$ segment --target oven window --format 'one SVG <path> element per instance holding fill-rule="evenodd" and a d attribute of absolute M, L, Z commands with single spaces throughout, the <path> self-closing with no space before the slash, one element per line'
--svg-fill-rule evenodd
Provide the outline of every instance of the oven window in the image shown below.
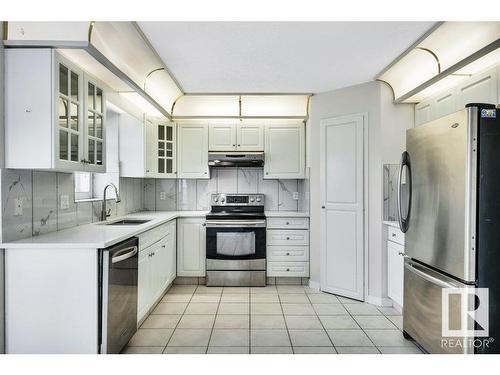
<path fill-rule="evenodd" d="M 255 254 L 255 232 L 217 232 L 217 242 L 216 251 L 218 255 L 233 256 L 244 256 L 251 255 Z"/>

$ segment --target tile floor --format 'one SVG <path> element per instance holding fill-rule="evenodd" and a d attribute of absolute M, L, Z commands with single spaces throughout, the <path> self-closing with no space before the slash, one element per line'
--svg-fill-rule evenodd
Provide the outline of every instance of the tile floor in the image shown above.
<path fill-rule="evenodd" d="M 362 353 L 403 354 L 422 353 L 412 342 L 404 339 L 401 332 L 402 316 L 392 308 L 378 308 L 372 305 L 324 293 L 302 286 L 281 285 L 262 288 L 232 287 L 211 287 L 191 285 L 175 285 L 168 292 L 152 313 L 144 322 L 122 353 L 181 354 L 262 354 L 336 354 Z"/>

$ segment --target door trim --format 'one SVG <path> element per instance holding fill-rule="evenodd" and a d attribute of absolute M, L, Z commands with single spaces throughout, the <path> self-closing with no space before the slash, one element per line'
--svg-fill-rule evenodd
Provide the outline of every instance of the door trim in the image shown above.
<path fill-rule="evenodd" d="M 369 258 L 367 238 L 369 233 L 368 218 L 368 186 L 369 182 L 368 155 L 368 148 L 369 130 L 367 125 L 369 117 L 367 111 L 322 119 L 320 121 L 320 137 L 322 137 L 326 126 L 334 122 L 355 118 L 361 118 L 363 133 L 363 158 L 362 156 L 363 164 L 362 168 L 363 172 L 362 194 L 363 198 L 363 229 L 362 233 L 363 249 L 363 269 L 362 274 L 363 278 L 362 285 L 362 296 L 361 300 L 364 301 L 368 298 L 369 294 L 367 281 L 369 276 L 367 263 Z M 326 255 L 325 238 L 324 234 L 326 229 L 325 214 L 324 210 L 320 209 L 321 214 L 320 223 L 320 259 L 321 263 L 319 288 L 322 290 L 325 283 L 326 263 L 325 260 Z M 325 167 L 324 155 L 325 145 L 321 141 L 320 148 L 320 205 L 325 206 L 325 173 L 322 172 Z"/>

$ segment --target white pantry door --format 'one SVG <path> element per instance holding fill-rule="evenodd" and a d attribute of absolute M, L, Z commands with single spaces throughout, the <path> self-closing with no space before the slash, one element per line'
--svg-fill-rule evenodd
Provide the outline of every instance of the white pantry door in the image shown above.
<path fill-rule="evenodd" d="M 364 172 L 364 115 L 352 115 L 341 117 L 322 120 L 320 124 L 321 136 L 321 158 L 320 162 L 321 190 L 321 290 L 364 301 L 364 202 L 363 198 Z"/>

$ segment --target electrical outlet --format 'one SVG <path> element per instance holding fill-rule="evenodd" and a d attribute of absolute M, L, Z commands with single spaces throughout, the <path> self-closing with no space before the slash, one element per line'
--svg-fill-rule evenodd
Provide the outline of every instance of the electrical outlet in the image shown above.
<path fill-rule="evenodd" d="M 293 192 L 293 199 L 295 200 L 299 200 L 299 192 Z"/>
<path fill-rule="evenodd" d="M 61 195 L 60 198 L 60 208 L 63 210 L 69 209 L 69 195 Z"/>
<path fill-rule="evenodd" d="M 21 197 L 17 197 L 19 198 L 15 198 L 15 205 L 14 212 L 14 216 L 22 216 L 23 214 L 23 198 Z"/>
<path fill-rule="evenodd" d="M 161 191 L 160 194 L 160 200 L 166 200 L 166 193 L 165 191 Z"/>

